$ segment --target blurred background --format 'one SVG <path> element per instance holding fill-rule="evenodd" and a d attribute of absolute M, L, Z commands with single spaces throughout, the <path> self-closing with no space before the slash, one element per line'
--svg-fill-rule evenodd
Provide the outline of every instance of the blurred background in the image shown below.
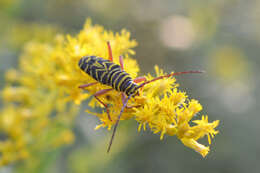
<path fill-rule="evenodd" d="M 95 126 L 98 122 L 96 117 L 86 114 L 83 107 L 76 119 L 73 131 L 76 135 L 75 142 L 71 145 L 64 147 L 53 155 L 44 159 L 40 167 L 27 171 L 22 163 L 14 164 L 0 168 L 0 173 L 23 172 L 58 172 L 67 173 L 140 172 L 144 173 L 157 172 L 200 172 L 223 173 L 234 172 L 238 173 L 249 172 L 255 173 L 259 172 L 260 148 L 260 117 L 259 113 L 260 89 L 259 69 L 260 65 L 260 1 L 256 0 L 247 1 L 239 0 L 144 0 L 79 0 L 75 1 L 67 0 L 0 0 L 0 88 L 4 88 L 4 72 L 10 68 L 16 68 L 19 56 L 25 43 L 33 37 L 41 40 L 50 39 L 52 35 L 42 34 L 36 37 L 38 28 L 72 34 L 78 33 L 82 28 L 86 18 L 91 18 L 94 24 L 102 25 L 107 29 L 117 32 L 126 27 L 132 34 L 132 38 L 137 40 L 138 45 L 135 49 L 136 57 L 141 69 L 141 75 L 149 72 L 154 74 L 154 65 L 158 65 L 167 72 L 193 70 L 205 70 L 206 74 L 178 76 L 177 80 L 182 90 L 186 91 L 189 96 L 200 101 L 204 108 L 202 114 L 208 114 L 210 121 L 220 120 L 219 133 L 213 141 L 209 155 L 204 159 L 192 150 L 186 147 L 175 137 L 167 137 L 160 142 L 159 137 L 148 131 L 137 133 L 137 124 L 132 120 L 121 123 L 111 153 L 107 155 L 106 151 L 108 140 L 111 134 L 105 130 L 94 131 Z M 29 28 L 34 28 L 32 32 Z"/>

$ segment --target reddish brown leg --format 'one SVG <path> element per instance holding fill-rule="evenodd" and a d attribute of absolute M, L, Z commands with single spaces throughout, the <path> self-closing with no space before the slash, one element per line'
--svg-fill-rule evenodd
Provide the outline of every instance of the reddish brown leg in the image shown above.
<path fill-rule="evenodd" d="M 138 77 L 133 80 L 136 84 L 137 83 L 144 81 L 147 81 L 146 77 L 142 76 L 140 77 Z"/>
<path fill-rule="evenodd" d="M 109 109 L 107 104 L 106 104 L 97 97 L 101 95 L 102 95 L 114 89 L 104 89 L 102 90 L 101 90 L 97 92 L 93 95 L 97 100 L 98 101 L 106 108 L 106 110 L 109 120 L 112 121 L 111 117 L 109 113 Z"/>
<path fill-rule="evenodd" d="M 79 86 L 79 88 L 83 89 L 90 86 L 97 84 L 99 82 L 92 82 L 94 83 L 84 84 Z"/>
<path fill-rule="evenodd" d="M 140 77 L 138 77 L 133 80 L 135 83 L 139 83 L 143 81 L 146 82 L 147 81 L 146 77 L 142 76 Z M 142 86 L 140 90 L 143 90 L 143 88 Z M 139 91 L 138 94 L 139 96 Z"/>
<path fill-rule="evenodd" d="M 107 43 L 108 49 L 109 59 L 112 63 L 113 62 L 113 58 L 111 46 L 109 40 Z"/>
<path fill-rule="evenodd" d="M 123 55 L 119 56 L 119 60 L 121 68 L 121 70 L 125 70 L 124 69 L 123 56 L 121 56 Z"/>
<path fill-rule="evenodd" d="M 93 95 L 96 99 L 98 101 L 106 108 L 106 110 L 109 120 L 112 121 L 110 116 L 109 111 L 107 104 L 106 104 L 99 99 L 98 96 L 102 95 L 114 89 L 104 89 L 102 90 L 101 90 L 97 92 Z M 89 86 L 91 86 L 96 84 L 99 82 L 96 82 L 92 83 L 81 85 L 78 87 L 83 89 Z"/>

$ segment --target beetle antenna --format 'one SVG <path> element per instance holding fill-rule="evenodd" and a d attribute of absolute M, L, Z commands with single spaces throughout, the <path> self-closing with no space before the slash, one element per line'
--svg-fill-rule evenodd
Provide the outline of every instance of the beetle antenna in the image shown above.
<path fill-rule="evenodd" d="M 117 119 L 114 127 L 113 130 L 111 138 L 109 144 L 107 151 L 108 154 L 110 150 L 114 139 L 117 128 L 122 114 L 126 106 L 128 101 L 131 97 L 133 94 L 130 94 L 125 101 L 126 102 L 124 102 L 119 115 Z"/>
<path fill-rule="evenodd" d="M 205 71 L 196 70 L 194 71 L 190 71 L 176 72 L 161 76 L 155 78 L 149 81 L 147 81 L 139 85 L 137 88 L 138 89 L 144 86 L 145 86 L 145 85 L 158 80 L 160 79 L 167 78 L 173 76 L 175 76 L 185 74 L 200 73 L 204 73 Z"/>

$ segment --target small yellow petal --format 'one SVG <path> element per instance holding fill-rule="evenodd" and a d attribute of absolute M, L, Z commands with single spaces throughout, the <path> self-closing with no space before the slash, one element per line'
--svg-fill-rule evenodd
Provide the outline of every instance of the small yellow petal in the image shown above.
<path fill-rule="evenodd" d="M 182 138 L 181 140 L 185 146 L 186 146 L 193 149 L 199 153 L 204 157 L 208 154 L 209 150 L 209 147 L 207 147 L 203 145 L 198 143 L 198 142 L 193 139 L 186 138 Z"/>

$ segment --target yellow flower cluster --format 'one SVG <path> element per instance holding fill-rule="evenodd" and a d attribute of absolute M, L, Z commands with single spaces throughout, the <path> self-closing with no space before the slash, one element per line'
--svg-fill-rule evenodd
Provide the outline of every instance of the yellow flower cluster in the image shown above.
<path fill-rule="evenodd" d="M 182 141 L 184 145 L 193 149 L 199 153 L 204 157 L 208 154 L 210 148 L 196 142 L 197 140 L 207 135 L 209 144 L 211 143 L 211 139 L 219 132 L 214 129 L 220 124 L 218 120 L 211 123 L 208 122 L 208 117 L 203 114 L 201 120 L 193 120 L 191 119 L 202 110 L 202 107 L 197 100 L 192 99 L 192 100 L 187 99 L 187 95 L 183 91 L 178 90 L 175 78 L 166 78 L 149 84 L 142 89 L 140 96 L 132 97 L 130 104 L 139 106 L 132 109 L 126 109 L 122 116 L 122 120 L 134 117 L 139 124 L 138 131 L 146 130 L 147 126 L 155 133 L 160 133 L 160 139 L 162 140 L 165 134 L 172 136 L 175 135 Z M 113 105 L 111 109 L 112 114 L 111 116 L 113 121 L 109 120 L 105 111 L 101 114 L 97 113 L 94 114 L 99 117 L 102 123 L 96 127 L 97 129 L 101 127 L 108 127 L 109 130 L 114 123 L 115 123 L 122 107 L 122 101 L 115 99 L 121 96 L 117 93 L 112 100 L 113 94 L 109 95 L 109 103 Z M 156 66 L 155 65 L 156 77 L 164 75 L 163 71 Z M 145 77 L 149 80 L 154 79 L 150 74 Z M 191 126 L 189 121 L 191 121 L 196 125 Z M 108 96 L 107 94 L 103 99 Z"/>
<path fill-rule="evenodd" d="M 74 136 L 71 130 L 74 118 L 77 113 L 77 107 L 61 98 L 58 86 L 52 81 L 46 80 L 44 69 L 40 69 L 39 67 L 47 68 L 47 65 L 50 64 L 46 58 L 53 48 L 50 44 L 31 42 L 25 46 L 23 55 L 19 59 L 19 69 L 10 69 L 5 73 L 6 85 L 1 93 L 3 100 L 3 107 L 0 111 L 0 133 L 1 137 L 0 144 L 0 166 L 5 165 L 20 160 L 28 159 L 33 160 L 37 159 L 37 154 L 44 151 L 54 149 L 62 145 L 72 143 L 74 140 Z"/>
<path fill-rule="evenodd" d="M 150 84 L 143 92 L 146 94 L 147 102 L 143 105 L 144 109 L 136 109 L 135 115 L 136 119 L 140 124 L 138 129 L 140 132 L 142 125 L 144 130 L 146 129 L 146 124 L 148 124 L 151 130 L 155 133 L 161 132 L 160 138 L 161 140 L 166 133 L 171 136 L 176 135 L 183 143 L 185 145 L 193 149 L 198 152 L 204 157 L 208 154 L 209 148 L 202 145 L 197 142 L 197 140 L 207 135 L 209 144 L 211 143 L 211 139 L 214 135 L 218 133 L 215 129 L 220 121 L 215 121 L 211 123 L 208 122 L 208 116 L 202 115 L 202 120 L 193 120 L 194 126 L 190 126 L 189 122 L 191 121 L 194 116 L 202 110 L 202 106 L 198 102 L 196 99 L 188 100 L 186 94 L 180 91 L 176 88 L 175 79 L 165 79 L 156 83 Z M 158 77 L 159 76 L 163 75 L 163 72 L 159 70 L 157 66 L 155 68 Z"/>
<path fill-rule="evenodd" d="M 27 43 L 20 58 L 19 69 L 17 70 L 12 69 L 6 72 L 6 78 L 7 84 L 2 93 L 4 102 L 4 106 L 0 112 L 0 130 L 5 139 L 0 141 L 0 165 L 7 164 L 14 161 L 24 159 L 29 157 L 33 157 L 33 153 L 71 143 L 74 139 L 73 133 L 70 130 L 77 111 L 76 105 L 89 98 L 96 92 L 109 87 L 99 83 L 86 88 L 87 91 L 83 91 L 77 87 L 83 84 L 95 82 L 96 81 L 78 68 L 78 62 L 81 57 L 88 55 L 94 55 L 106 58 L 108 57 L 108 52 L 106 42 L 109 41 L 111 45 L 115 63 L 119 63 L 118 56 L 123 55 L 124 59 L 124 68 L 130 74 L 132 78 L 136 78 L 139 68 L 136 61 L 130 57 L 135 53 L 131 48 L 137 45 L 135 41 L 130 39 L 130 33 L 125 30 L 115 34 L 111 31 L 106 31 L 103 27 L 91 24 L 91 20 L 87 20 L 83 30 L 75 36 L 68 35 L 66 36 L 57 34 L 52 42 L 39 42 L 35 41 Z M 145 131 L 147 125 L 154 133 L 161 133 L 161 140 L 165 134 L 171 135 L 175 135 L 187 146 L 198 152 L 203 156 L 207 155 L 209 148 L 198 143 L 197 140 L 207 135 L 210 143 L 210 138 L 218 133 L 214 129 L 218 124 L 218 120 L 208 124 L 208 117 L 203 115 L 201 120 L 193 120 L 194 126 L 189 124 L 192 119 L 198 112 L 202 110 L 202 106 L 195 100 L 189 100 L 184 92 L 179 91 L 175 78 L 167 78 L 149 84 L 140 89 L 140 95 L 130 99 L 128 104 L 134 106 L 133 108 L 127 108 L 122 115 L 122 120 L 132 118 L 136 119 L 139 124 L 139 131 L 143 128 Z M 102 101 L 109 104 L 110 114 L 112 121 L 108 119 L 106 111 L 99 113 L 92 113 L 100 119 L 101 123 L 95 128 L 106 127 L 110 129 L 115 123 L 122 107 L 121 93 L 113 90 L 99 97 Z M 93 98 L 89 101 L 88 105 L 92 107 L 104 107 Z M 163 71 L 157 67 L 155 68 L 157 76 L 163 75 Z M 147 80 L 153 79 L 152 75 L 146 75 Z"/>

